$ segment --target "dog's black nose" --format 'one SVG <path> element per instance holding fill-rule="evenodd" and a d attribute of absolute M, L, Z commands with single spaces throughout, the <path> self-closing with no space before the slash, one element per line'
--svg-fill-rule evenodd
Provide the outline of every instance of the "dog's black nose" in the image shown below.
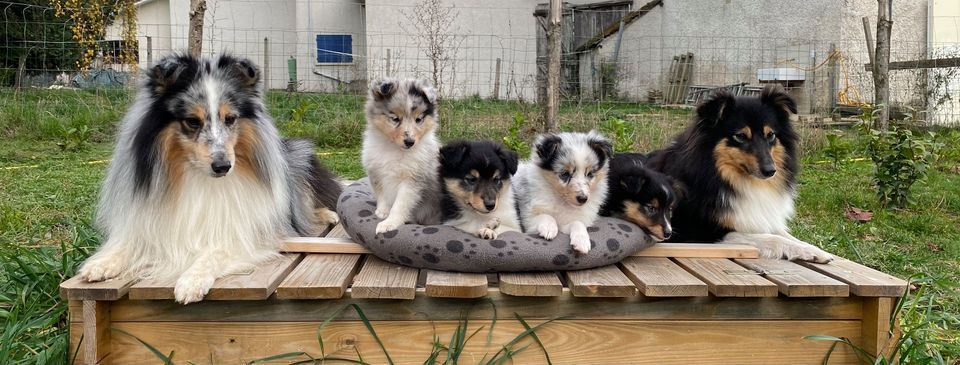
<path fill-rule="evenodd" d="M 230 162 L 225 160 L 216 160 L 211 164 L 211 168 L 214 173 L 221 176 L 225 174 L 230 170 L 232 166 Z"/>
<path fill-rule="evenodd" d="M 578 195 L 576 198 L 578 203 L 581 204 L 583 204 L 587 202 L 588 198 L 587 196 L 583 195 Z"/>
<path fill-rule="evenodd" d="M 763 165 L 765 166 L 761 166 L 760 171 L 763 177 L 768 178 L 769 178 L 775 175 L 777 170 L 775 166 L 773 165 Z"/>
<path fill-rule="evenodd" d="M 494 201 L 484 201 L 484 205 L 487 210 L 490 211 L 494 210 L 494 209 L 496 206 L 496 202 Z"/>
<path fill-rule="evenodd" d="M 670 238 L 672 235 L 672 231 L 669 229 L 665 229 L 663 233 L 663 237 L 665 240 Z"/>
<path fill-rule="evenodd" d="M 415 141 L 411 138 L 405 138 L 404 140 L 404 144 L 406 148 L 408 148 L 412 147 L 415 143 Z"/>

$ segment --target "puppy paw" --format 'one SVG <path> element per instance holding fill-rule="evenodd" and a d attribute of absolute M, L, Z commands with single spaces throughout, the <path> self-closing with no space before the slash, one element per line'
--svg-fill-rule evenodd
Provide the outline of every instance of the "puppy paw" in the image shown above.
<path fill-rule="evenodd" d="M 546 222 L 540 223 L 537 227 L 537 231 L 540 236 L 545 239 L 551 240 L 557 236 L 558 232 L 558 227 L 555 222 Z"/>
<path fill-rule="evenodd" d="M 498 217 L 494 217 L 485 223 L 484 228 L 492 229 L 493 230 L 497 229 L 500 225 L 502 220 Z"/>
<path fill-rule="evenodd" d="M 382 220 L 387 218 L 389 214 L 390 210 L 390 206 L 384 206 L 378 205 L 377 209 L 375 211 L 375 215 L 377 218 Z"/>
<path fill-rule="evenodd" d="M 322 208 L 317 210 L 317 216 L 321 222 L 331 225 L 335 225 L 339 223 L 339 216 L 333 211 L 327 208 Z"/>
<path fill-rule="evenodd" d="M 397 228 L 403 223 L 387 219 L 377 224 L 375 233 L 378 235 L 388 232 L 397 230 Z"/>
<path fill-rule="evenodd" d="M 817 247 L 807 243 L 799 243 L 792 247 L 784 251 L 784 259 L 805 261 L 819 263 L 827 263 L 835 259 L 833 255 Z"/>
<path fill-rule="evenodd" d="M 123 269 L 123 264 L 121 260 L 113 257 L 102 257 L 100 258 L 92 259 L 84 264 L 79 270 L 77 275 L 83 280 L 89 282 L 96 282 L 108 280 L 117 277 Z"/>
<path fill-rule="evenodd" d="M 591 244 L 589 234 L 585 231 L 575 230 L 570 232 L 570 243 L 574 250 L 580 253 L 585 254 L 589 252 L 591 248 Z"/>
<path fill-rule="evenodd" d="M 488 228 L 486 227 L 485 227 L 478 229 L 477 236 L 484 239 L 496 239 L 498 235 L 495 229 Z"/>
<path fill-rule="evenodd" d="M 204 275 L 194 275 L 186 274 L 178 279 L 174 288 L 175 300 L 182 304 L 186 304 L 200 301 L 209 291 L 215 280 L 214 276 Z"/>

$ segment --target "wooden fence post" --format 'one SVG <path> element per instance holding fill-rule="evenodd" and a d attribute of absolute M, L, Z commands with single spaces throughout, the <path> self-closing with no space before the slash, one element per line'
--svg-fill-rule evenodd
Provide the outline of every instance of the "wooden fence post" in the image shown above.
<path fill-rule="evenodd" d="M 268 37 L 264 37 L 264 48 L 263 71 L 264 89 L 269 91 L 270 73 L 269 59 L 270 57 L 269 46 L 269 42 Z"/>
<path fill-rule="evenodd" d="M 546 104 L 544 112 L 545 132 L 549 133 L 557 131 L 559 102 L 560 76 L 560 65 L 562 42 L 561 22 L 562 18 L 562 0 L 550 0 L 548 40 L 548 60 L 546 89 Z"/>
<path fill-rule="evenodd" d="M 878 16 L 876 40 L 875 60 L 873 70 L 873 75 L 875 90 L 874 104 L 881 108 L 878 118 L 875 122 L 875 127 L 885 130 L 888 128 L 890 104 L 889 77 L 890 43 L 892 26 L 892 0 L 878 0 Z"/>
<path fill-rule="evenodd" d="M 493 96 L 492 94 L 493 99 L 499 99 L 500 89 L 501 65 L 501 59 L 497 57 L 495 67 L 495 76 L 494 81 Z"/>

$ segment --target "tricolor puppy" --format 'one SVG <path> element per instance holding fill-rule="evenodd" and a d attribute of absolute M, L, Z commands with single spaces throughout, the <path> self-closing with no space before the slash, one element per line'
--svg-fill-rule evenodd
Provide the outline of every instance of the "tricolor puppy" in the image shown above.
<path fill-rule="evenodd" d="M 187 303 L 201 300 L 217 278 L 278 256 L 281 239 L 287 235 L 315 236 L 339 220 L 333 210 L 342 188 L 334 177 L 317 162 L 312 143 L 300 140 L 282 140 L 264 106 L 260 70 L 249 60 L 228 55 L 200 58 L 184 55 L 174 55 L 163 58 L 146 72 L 135 101 L 122 121 L 117 144 L 102 187 L 97 214 L 97 225 L 105 237 L 101 248 L 81 266 L 78 275 L 86 281 L 103 281 L 123 274 L 136 278 L 176 279 L 174 293 L 177 301 Z"/>
<path fill-rule="evenodd" d="M 439 121 L 436 90 L 422 81 L 414 79 L 385 79 L 372 82 L 365 107 L 366 121 L 362 150 L 362 162 L 370 180 L 377 203 L 375 215 L 382 220 L 376 227 L 377 234 L 396 230 L 400 225 L 411 222 L 421 224 L 436 224 L 440 222 L 439 196 L 439 144 L 436 134 Z"/>
<path fill-rule="evenodd" d="M 521 163 L 514 179 L 514 186 L 521 223 L 527 233 L 537 233 L 545 239 L 552 239 L 560 232 L 569 234 L 571 244 L 576 251 L 586 254 L 591 248 L 587 227 L 593 224 L 607 195 L 607 175 L 613 147 L 608 140 L 596 132 L 585 133 L 565 133 L 542 135 L 537 139 L 529 161 Z"/>
<path fill-rule="evenodd" d="M 718 92 L 697 108 L 695 120 L 668 148 L 651 154 L 649 165 L 681 182 L 685 188 L 673 217 L 675 232 L 672 241 L 720 241 L 753 245 L 759 248 L 763 257 L 820 262 L 827 262 L 833 259 L 832 255 L 791 235 L 787 225 L 794 213 L 798 167 L 797 147 L 798 139 L 790 124 L 790 116 L 798 111 L 794 100 L 779 86 L 766 86 L 759 97 L 737 97 L 725 92 Z"/>
<path fill-rule="evenodd" d="M 501 144 L 488 141 L 454 141 L 440 149 L 440 173 L 442 196 L 443 223 L 460 229 L 486 239 L 495 239 L 500 233 L 520 230 L 511 184 L 511 177 L 516 173 L 518 166 L 518 155 Z"/>
<path fill-rule="evenodd" d="M 675 182 L 669 177 L 645 166 L 646 156 L 638 153 L 618 153 L 611 159 L 608 183 L 609 187 L 609 193 L 606 201 L 601 209 L 601 215 L 615 217 L 627 220 L 639 226 L 649 235 L 657 241 L 662 241 L 671 237 L 672 231 L 670 220 L 677 198 L 677 188 Z"/>

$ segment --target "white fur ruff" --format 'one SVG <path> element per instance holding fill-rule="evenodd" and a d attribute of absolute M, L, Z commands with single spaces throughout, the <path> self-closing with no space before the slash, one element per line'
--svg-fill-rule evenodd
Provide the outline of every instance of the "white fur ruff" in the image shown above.
<path fill-rule="evenodd" d="M 481 213 L 463 203 L 459 199 L 454 199 L 460 214 L 458 218 L 443 222 L 446 225 L 450 225 L 469 233 L 478 235 L 479 237 L 489 239 L 494 239 L 502 233 L 512 231 L 520 231 L 520 227 L 518 217 L 516 211 L 512 185 L 508 186 L 504 193 L 499 197 L 499 203 L 493 211 L 486 213 Z M 492 224 L 493 220 L 497 224 Z"/>

